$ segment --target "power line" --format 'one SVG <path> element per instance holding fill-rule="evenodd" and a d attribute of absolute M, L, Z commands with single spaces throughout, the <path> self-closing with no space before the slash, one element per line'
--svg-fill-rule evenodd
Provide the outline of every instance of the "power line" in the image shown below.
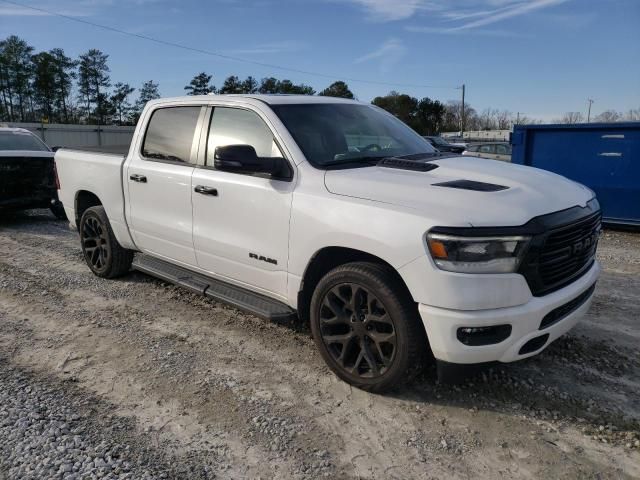
<path fill-rule="evenodd" d="M 341 78 L 347 81 L 355 83 L 362 83 L 395 87 L 421 88 L 442 89 L 455 89 L 460 87 L 398 83 L 385 82 L 345 77 L 338 75 L 332 75 L 298 69 L 250 60 L 239 57 L 228 55 L 160 39 L 141 34 L 130 32 L 106 25 L 97 23 L 56 12 L 44 8 L 27 5 L 22 3 L 9 0 L 0 0 L 5 3 L 43 13 L 90 26 L 163 45 L 190 51 L 227 60 L 295 73 L 331 79 Z"/>

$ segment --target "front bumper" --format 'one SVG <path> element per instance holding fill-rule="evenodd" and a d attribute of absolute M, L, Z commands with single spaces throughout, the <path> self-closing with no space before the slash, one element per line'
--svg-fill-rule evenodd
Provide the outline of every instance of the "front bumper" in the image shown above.
<path fill-rule="evenodd" d="M 577 307 L 548 327 L 540 329 L 542 319 L 552 311 L 567 304 L 591 288 L 596 282 L 600 272 L 600 267 L 597 260 L 590 269 L 578 279 L 566 287 L 541 297 L 530 297 L 529 301 L 521 305 L 504 308 L 480 310 L 455 310 L 420 304 L 419 311 L 427 333 L 432 351 L 437 360 L 459 364 L 473 364 L 497 361 L 502 362 L 511 362 L 532 356 L 540 352 L 556 339 L 572 328 L 589 309 L 593 294 Z M 510 335 L 499 343 L 489 345 L 471 346 L 463 344 L 457 337 L 458 329 L 468 327 L 483 327 L 495 325 L 511 325 L 512 329 Z M 524 345 L 531 340 L 548 334 L 548 338 L 543 344 L 534 350 L 526 353 L 519 353 Z"/>

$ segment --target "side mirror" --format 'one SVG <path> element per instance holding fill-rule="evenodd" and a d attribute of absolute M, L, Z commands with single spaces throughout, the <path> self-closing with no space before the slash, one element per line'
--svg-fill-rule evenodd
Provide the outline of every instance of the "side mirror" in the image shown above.
<path fill-rule="evenodd" d="M 218 170 L 242 173 L 262 173 L 271 175 L 275 178 L 286 179 L 292 178 L 289 165 L 285 159 L 277 157 L 258 157 L 254 147 L 250 145 L 229 145 L 225 146 L 216 147 L 214 154 L 214 167 Z"/>

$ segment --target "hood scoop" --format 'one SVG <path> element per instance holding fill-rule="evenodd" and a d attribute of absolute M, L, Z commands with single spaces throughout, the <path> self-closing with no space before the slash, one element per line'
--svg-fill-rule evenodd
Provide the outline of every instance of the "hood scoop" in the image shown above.
<path fill-rule="evenodd" d="M 484 192 L 493 192 L 505 190 L 510 187 L 500 185 L 482 182 L 463 179 L 457 180 L 444 182 L 432 184 L 433 186 L 444 187 L 466 190 Z"/>
<path fill-rule="evenodd" d="M 393 158 L 386 158 L 380 161 L 377 165 L 381 167 L 424 172 L 427 172 L 438 168 L 438 165 L 432 163 L 426 162 L 421 162 L 413 160 L 407 160 L 391 157 Z"/>

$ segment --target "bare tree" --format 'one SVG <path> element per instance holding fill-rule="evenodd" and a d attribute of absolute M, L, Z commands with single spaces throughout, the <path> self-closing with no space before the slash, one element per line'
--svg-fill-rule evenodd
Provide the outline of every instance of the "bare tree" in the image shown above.
<path fill-rule="evenodd" d="M 595 121 L 608 123 L 620 121 L 622 119 L 622 115 L 618 112 L 614 110 L 606 110 L 595 117 Z"/>
<path fill-rule="evenodd" d="M 500 130 L 505 130 L 510 129 L 513 123 L 513 113 L 507 110 L 503 110 L 498 112 L 497 113 L 496 118 L 497 128 Z"/>
<path fill-rule="evenodd" d="M 487 108 L 482 111 L 479 117 L 480 130 L 495 130 L 497 127 L 497 117 L 499 113 L 498 109 Z"/>
<path fill-rule="evenodd" d="M 526 116 L 526 115 L 521 114 L 517 119 L 518 120 L 513 121 L 513 124 L 528 125 L 545 123 L 541 121 L 541 120 Z"/>
<path fill-rule="evenodd" d="M 461 101 L 457 100 L 449 100 L 445 105 L 445 113 L 443 130 L 448 131 L 455 131 L 460 129 L 461 121 Z M 479 130 L 479 117 L 475 109 L 465 102 L 465 130 Z"/>
<path fill-rule="evenodd" d="M 584 115 L 580 112 L 567 112 L 559 119 L 558 123 L 569 124 L 573 124 L 580 123 L 584 122 Z"/>
<path fill-rule="evenodd" d="M 640 108 L 636 108 L 638 109 L 632 109 L 628 110 L 624 117 L 624 120 L 629 121 L 640 121 Z"/>

